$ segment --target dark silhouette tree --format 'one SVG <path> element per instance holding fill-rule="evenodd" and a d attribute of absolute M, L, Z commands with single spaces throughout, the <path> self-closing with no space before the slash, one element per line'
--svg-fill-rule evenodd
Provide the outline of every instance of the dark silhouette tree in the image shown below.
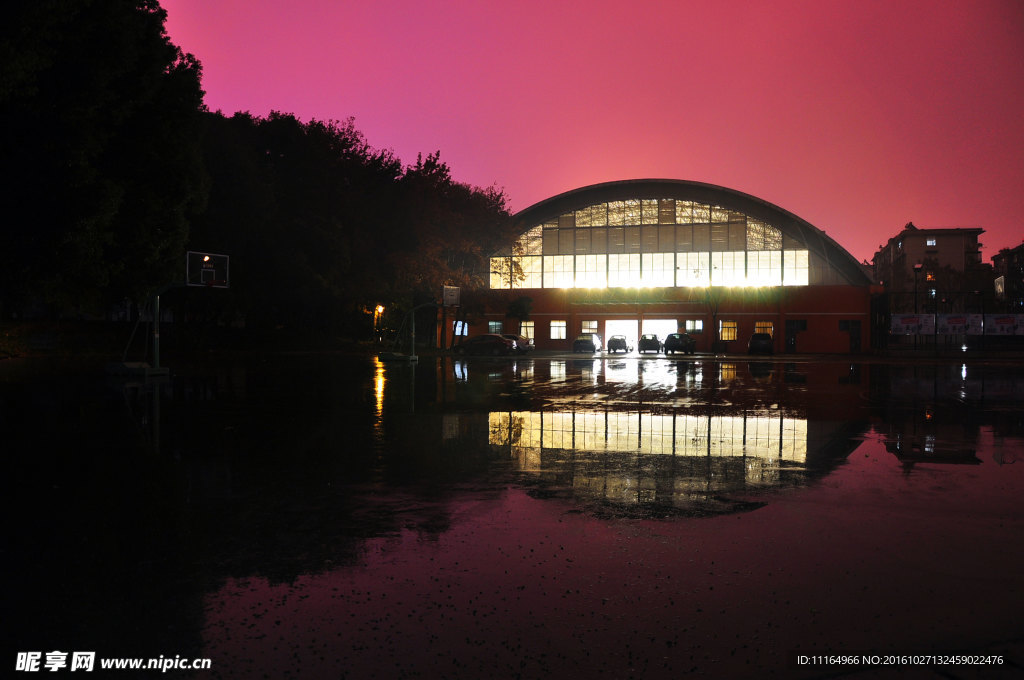
<path fill-rule="evenodd" d="M 58 312 L 101 309 L 103 304 L 127 296 L 138 297 L 160 285 L 184 266 L 182 256 L 190 214 L 201 208 L 205 186 L 196 131 L 202 100 L 199 62 L 173 45 L 164 31 L 165 12 L 155 0 L 17 0 L 7 5 L 0 31 L 0 130 L 4 182 L 0 187 L 4 215 L 2 231 L 5 245 L 0 251 L 0 300 L 13 312 L 35 300 Z"/>

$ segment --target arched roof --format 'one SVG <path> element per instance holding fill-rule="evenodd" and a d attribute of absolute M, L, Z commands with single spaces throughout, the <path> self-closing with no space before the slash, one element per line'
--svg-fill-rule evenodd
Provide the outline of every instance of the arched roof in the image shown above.
<path fill-rule="evenodd" d="M 684 180 L 664 179 L 631 179 L 595 184 L 568 191 L 538 202 L 514 215 L 513 220 L 524 232 L 534 226 L 556 218 L 560 215 L 598 203 L 631 199 L 673 199 L 700 202 L 739 212 L 772 225 L 785 234 L 805 245 L 808 250 L 816 254 L 853 285 L 869 285 L 871 281 L 858 262 L 850 253 L 821 230 L 795 215 L 762 199 L 732 189 L 710 184 Z"/>

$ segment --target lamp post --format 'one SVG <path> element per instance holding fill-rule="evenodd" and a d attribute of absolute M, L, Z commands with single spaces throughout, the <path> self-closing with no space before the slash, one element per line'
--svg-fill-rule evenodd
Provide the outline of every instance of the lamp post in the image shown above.
<path fill-rule="evenodd" d="M 382 343 L 382 337 L 380 334 L 380 323 L 381 317 L 385 309 L 383 305 L 377 304 L 374 310 L 373 325 L 374 323 L 374 334 L 377 335 L 377 341 Z"/>

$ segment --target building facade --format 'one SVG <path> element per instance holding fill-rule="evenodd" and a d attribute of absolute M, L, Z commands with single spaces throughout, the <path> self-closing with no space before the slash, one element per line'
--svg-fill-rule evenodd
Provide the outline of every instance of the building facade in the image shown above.
<path fill-rule="evenodd" d="M 1013 248 L 1004 248 L 991 258 L 993 266 L 995 297 L 1005 312 L 1024 313 L 1024 243 Z"/>
<path fill-rule="evenodd" d="M 468 332 L 518 332 L 533 338 L 538 349 L 569 350 L 576 334 L 597 333 L 605 342 L 613 335 L 625 335 L 633 346 L 641 334 L 654 333 L 663 339 L 669 332 L 688 332 L 696 338 L 698 351 L 741 352 L 753 332 L 771 334 L 776 352 L 861 353 L 870 348 L 871 279 L 851 255 L 819 229 L 783 209 L 755 197 L 723 187 L 681 180 L 629 180 L 588 186 L 552 197 L 515 215 L 521 236 L 491 258 L 489 292 Z"/>
<path fill-rule="evenodd" d="M 954 228 L 922 229 L 910 223 L 876 252 L 872 260 L 875 281 L 882 287 L 889 298 L 889 312 L 897 313 L 939 312 L 943 311 L 960 312 L 967 311 L 978 304 L 975 291 L 987 291 L 991 288 L 989 266 L 982 264 L 979 237 L 985 230 L 978 228 Z"/>

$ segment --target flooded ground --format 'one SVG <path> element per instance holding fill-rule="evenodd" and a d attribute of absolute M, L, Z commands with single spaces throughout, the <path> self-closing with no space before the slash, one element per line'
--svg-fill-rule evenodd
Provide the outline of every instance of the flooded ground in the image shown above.
<path fill-rule="evenodd" d="M 229 358 L 173 367 L 171 379 L 158 385 L 111 379 L 88 367 L 13 360 L 0 364 L 0 422 L 5 454 L 5 496 L 12 501 L 5 544 L 8 652 L 91 651 L 102 657 L 210 658 L 209 671 L 169 670 L 167 677 L 537 678 L 822 677 L 1016 677 L 1024 670 L 1023 593 L 1019 564 L 1024 563 L 1024 364 L 1002 362 L 888 364 L 799 357 L 763 361 L 618 357 L 469 360 L 422 358 L 417 366 L 358 356 L 296 355 Z M 950 655 L 958 652 L 1003 661 L 992 665 L 831 666 L 797 662 L 799 655 Z"/>

